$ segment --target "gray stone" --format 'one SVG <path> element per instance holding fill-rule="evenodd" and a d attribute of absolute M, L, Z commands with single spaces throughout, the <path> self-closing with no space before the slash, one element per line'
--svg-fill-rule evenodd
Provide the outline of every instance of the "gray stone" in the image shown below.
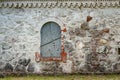
<path fill-rule="evenodd" d="M 73 46 L 71 42 L 66 41 L 64 44 L 65 46 L 65 50 L 69 52 L 73 51 L 74 50 Z"/>
<path fill-rule="evenodd" d="M 20 65 L 27 66 L 30 62 L 32 60 L 28 59 L 22 58 L 24 59 L 20 59 L 18 62 Z"/>
<path fill-rule="evenodd" d="M 19 48 L 19 49 L 24 50 L 26 48 L 25 44 L 23 44 L 21 45 L 20 43 Z"/>
<path fill-rule="evenodd" d="M 20 42 L 19 41 L 19 36 L 14 32 L 9 32 L 11 31 L 7 32 L 11 34 L 5 36 L 4 41 L 10 43 Z"/>
<path fill-rule="evenodd" d="M 13 67 L 10 63 L 6 63 L 5 67 L 4 68 L 5 71 L 8 72 L 13 72 Z"/>
<path fill-rule="evenodd" d="M 4 78 L 6 76 L 4 74 L 0 73 L 0 78 Z"/>
<path fill-rule="evenodd" d="M 20 72 L 25 72 L 26 71 L 26 67 L 22 65 L 18 65 L 15 67 L 15 71 Z"/>
<path fill-rule="evenodd" d="M 91 66 L 90 64 L 86 64 L 85 67 L 87 70 L 88 71 L 92 71 Z"/>
<path fill-rule="evenodd" d="M 78 36 L 81 34 L 79 26 L 78 28 L 75 28 L 75 34 Z"/>
<path fill-rule="evenodd" d="M 1 26 L 0 30 L 0 34 L 5 34 L 8 29 L 6 28 L 2 28 Z"/>
<path fill-rule="evenodd" d="M 42 69 L 46 74 L 47 72 L 50 73 L 48 72 L 58 73 L 62 72 L 62 68 L 61 70 L 59 62 L 52 62 L 48 63 L 45 63 L 45 67 Z"/>
<path fill-rule="evenodd" d="M 113 69 L 116 71 L 120 71 L 120 63 L 115 63 L 117 64 L 113 65 Z"/>
<path fill-rule="evenodd" d="M 85 30 L 89 30 L 88 22 L 85 22 L 81 24 L 81 29 Z"/>
<path fill-rule="evenodd" d="M 2 43 L 2 49 L 5 50 L 12 48 L 12 46 L 8 43 Z"/>
<path fill-rule="evenodd" d="M 1 61 L 0 62 L 0 71 L 4 71 L 5 62 Z"/>
<path fill-rule="evenodd" d="M 105 67 L 103 66 L 99 66 L 99 68 L 98 68 L 100 72 L 105 72 Z"/>
<path fill-rule="evenodd" d="M 75 34 L 74 30 L 72 28 L 71 30 L 70 28 L 69 33 L 70 36 L 74 36 Z"/>
<path fill-rule="evenodd" d="M 0 60 L 2 60 L 2 56 L 0 56 Z"/>
<path fill-rule="evenodd" d="M 92 63 L 91 62 L 92 55 L 91 54 L 87 54 L 86 57 L 86 63 L 88 64 Z"/>
<path fill-rule="evenodd" d="M 102 53 L 106 53 L 107 47 L 105 46 L 98 46 L 96 52 Z"/>
<path fill-rule="evenodd" d="M 77 36 L 84 37 L 86 36 L 86 31 L 84 30 L 80 30 L 80 34 Z"/>
<path fill-rule="evenodd" d="M 2 53 L 2 59 L 6 61 L 12 61 L 14 59 L 14 55 L 13 54 L 15 53 L 9 50 L 4 50 Z M 4 56 L 4 57 L 3 58 L 3 56 Z"/>
<path fill-rule="evenodd" d="M 34 72 L 35 67 L 33 63 L 30 63 L 28 66 L 27 71 L 30 72 Z"/>

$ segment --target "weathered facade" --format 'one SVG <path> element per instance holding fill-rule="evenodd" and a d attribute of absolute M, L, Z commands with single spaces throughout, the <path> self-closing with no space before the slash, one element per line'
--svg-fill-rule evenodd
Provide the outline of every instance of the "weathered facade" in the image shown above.
<path fill-rule="evenodd" d="M 120 72 L 120 0 L 0 0 L 0 72 L 15 72 L 38 73 L 42 74 L 43 73 L 47 74 L 56 73 L 94 73 L 109 73 Z"/>

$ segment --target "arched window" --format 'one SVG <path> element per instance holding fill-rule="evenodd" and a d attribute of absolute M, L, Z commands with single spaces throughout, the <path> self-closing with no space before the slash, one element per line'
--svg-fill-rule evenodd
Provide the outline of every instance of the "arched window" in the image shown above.
<path fill-rule="evenodd" d="M 61 58 L 61 31 L 60 27 L 57 23 L 53 22 L 48 22 L 44 24 L 41 29 L 41 41 L 40 50 L 41 48 L 40 52 L 41 58 L 45 60 L 51 60 L 55 59 L 56 61 L 56 59 L 60 60 Z"/>

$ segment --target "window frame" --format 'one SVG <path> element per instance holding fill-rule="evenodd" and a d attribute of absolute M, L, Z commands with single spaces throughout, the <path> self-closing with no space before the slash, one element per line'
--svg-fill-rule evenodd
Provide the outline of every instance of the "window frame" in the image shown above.
<path fill-rule="evenodd" d="M 61 53 L 60 53 L 60 57 L 43 57 L 41 56 L 41 50 L 40 50 L 40 53 L 38 52 L 35 53 L 35 60 L 36 62 L 39 62 L 39 61 L 63 61 L 63 62 L 66 62 L 66 59 L 67 59 L 67 53 L 64 51 L 64 38 L 63 38 L 63 33 L 66 32 L 66 28 L 65 25 L 63 25 L 65 27 L 61 29 L 61 26 L 57 22 L 54 22 L 54 21 L 48 21 L 48 22 L 46 22 L 43 24 L 42 27 L 44 26 L 44 24 L 48 23 L 48 22 L 53 22 L 53 23 L 56 23 L 57 25 L 59 25 L 60 29 L 61 29 Z M 42 28 L 40 29 L 40 33 Z M 40 41 L 40 43 L 42 42 Z M 40 45 L 41 46 L 41 44 Z M 41 34 L 40 34 L 41 35 Z M 40 36 L 41 37 L 41 36 Z M 41 39 L 40 39 L 41 40 Z"/>

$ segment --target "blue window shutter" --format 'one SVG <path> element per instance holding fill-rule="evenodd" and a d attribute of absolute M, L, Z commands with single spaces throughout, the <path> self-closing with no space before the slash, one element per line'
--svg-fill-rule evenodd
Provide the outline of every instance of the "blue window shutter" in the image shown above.
<path fill-rule="evenodd" d="M 41 56 L 45 58 L 57 58 L 61 57 L 61 31 L 60 27 L 57 23 L 51 22 L 47 22 L 49 23 L 44 24 L 41 30 Z"/>

